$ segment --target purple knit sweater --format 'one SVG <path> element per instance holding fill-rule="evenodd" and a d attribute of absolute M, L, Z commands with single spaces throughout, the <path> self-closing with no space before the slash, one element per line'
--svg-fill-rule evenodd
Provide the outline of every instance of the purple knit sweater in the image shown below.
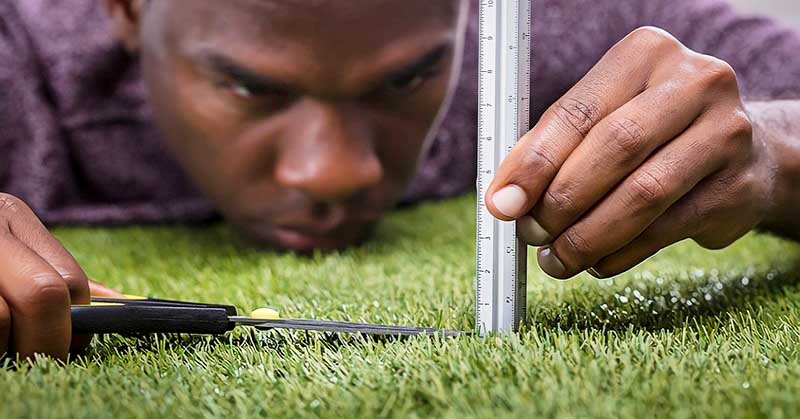
<path fill-rule="evenodd" d="M 80 223 L 104 224 L 201 221 L 215 217 L 214 208 L 195 190 L 165 149 L 153 124 L 137 62 L 113 40 L 100 0 L 0 0 L 0 190 L 22 197 L 49 224 Z M 745 98 L 800 98 L 800 35 L 766 19 L 739 15 L 721 0 L 538 0 L 534 2 L 533 47 L 534 52 L 532 121 L 590 69 L 610 46 L 637 27 L 649 25 L 663 27 L 693 49 L 725 59 L 737 70 Z M 474 188 L 477 84 L 476 21 L 470 24 L 464 68 L 456 96 L 431 151 L 407 195 L 408 202 L 451 196 Z"/>

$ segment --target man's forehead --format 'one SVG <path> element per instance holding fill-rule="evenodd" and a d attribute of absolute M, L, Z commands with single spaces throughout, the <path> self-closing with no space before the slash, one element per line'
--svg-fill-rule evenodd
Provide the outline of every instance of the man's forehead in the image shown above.
<path fill-rule="evenodd" d="M 301 19 L 305 17 L 325 17 L 343 22 L 357 20 L 366 15 L 382 14 L 388 19 L 398 19 L 397 12 L 417 13 L 417 17 L 424 17 L 442 20 L 442 23 L 450 23 L 458 13 L 460 7 L 467 5 L 468 0 L 224 0 L 170 0 L 165 3 L 173 6 L 166 9 L 176 12 L 204 10 L 218 13 L 235 12 L 245 12 L 248 16 L 269 21 L 292 19 Z M 408 15 L 405 13 L 400 14 L 404 17 Z"/>
<path fill-rule="evenodd" d="M 466 0 L 228 0 L 224 2 L 215 2 L 220 5 L 239 5 L 280 17 L 292 16 L 298 13 L 322 13 L 334 11 L 336 15 L 349 16 L 356 16 L 362 13 L 365 9 L 382 10 L 389 10 L 399 7 L 408 7 L 415 3 L 423 6 L 432 16 L 452 17 L 457 11 L 460 4 L 468 2 Z"/>
<path fill-rule="evenodd" d="M 225 0 L 162 0 L 166 19 L 160 26 L 172 51 L 183 57 L 223 55 L 255 72 L 297 85 L 315 84 L 315 81 L 337 79 L 344 85 L 358 85 L 357 80 L 374 79 L 377 75 L 409 65 L 440 46 L 452 44 L 460 34 L 458 26 L 462 0 Z"/>
<path fill-rule="evenodd" d="M 154 3 L 160 6 L 151 8 L 159 18 L 161 28 L 179 38 L 198 38 L 213 37 L 238 38 L 243 41 L 267 37 L 276 40 L 283 38 L 301 42 L 314 38 L 327 37 L 331 40 L 352 41 L 353 36 L 384 38 L 377 40 L 385 41 L 394 36 L 422 30 L 451 28 L 457 20 L 461 8 L 468 0 L 224 0 L 160 0 Z"/>

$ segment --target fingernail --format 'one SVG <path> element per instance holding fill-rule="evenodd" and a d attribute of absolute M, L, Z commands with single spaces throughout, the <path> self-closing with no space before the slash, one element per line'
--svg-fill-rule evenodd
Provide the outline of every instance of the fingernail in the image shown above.
<path fill-rule="evenodd" d="M 538 255 L 538 260 L 540 268 L 548 274 L 557 278 L 563 278 L 566 274 L 566 269 L 564 265 L 554 253 L 550 247 L 544 247 L 539 250 Z"/>
<path fill-rule="evenodd" d="M 606 277 L 600 273 L 593 267 L 588 269 L 587 270 L 586 272 L 590 274 L 592 276 L 597 279 L 603 279 Z"/>
<path fill-rule="evenodd" d="M 521 239 L 527 243 L 534 246 L 543 246 L 550 243 L 551 239 L 549 233 L 531 216 L 524 216 L 517 220 L 517 230 Z"/>
<path fill-rule="evenodd" d="M 523 189 L 516 185 L 509 185 L 496 192 L 493 196 L 492 200 L 495 207 L 499 211 L 504 215 L 510 218 L 516 218 L 524 211 L 527 199 L 527 197 Z"/>

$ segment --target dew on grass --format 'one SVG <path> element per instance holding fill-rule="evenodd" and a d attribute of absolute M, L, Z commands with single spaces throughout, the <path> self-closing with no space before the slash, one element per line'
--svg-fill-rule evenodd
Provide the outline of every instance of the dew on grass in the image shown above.
<path fill-rule="evenodd" d="M 599 325 L 625 326 L 631 324 L 656 327 L 667 327 L 685 317 L 708 312 L 713 313 L 733 304 L 740 298 L 752 292 L 748 287 L 753 287 L 757 290 L 766 284 L 761 279 L 780 278 L 780 271 L 759 274 L 753 266 L 743 269 L 729 270 L 690 268 L 671 275 L 657 276 L 647 272 L 636 273 L 629 277 L 627 283 L 616 289 L 612 288 L 604 293 L 606 300 L 598 302 L 589 313 L 576 313 L 574 320 L 588 324 Z M 602 287 L 614 285 L 610 281 L 599 281 Z"/>

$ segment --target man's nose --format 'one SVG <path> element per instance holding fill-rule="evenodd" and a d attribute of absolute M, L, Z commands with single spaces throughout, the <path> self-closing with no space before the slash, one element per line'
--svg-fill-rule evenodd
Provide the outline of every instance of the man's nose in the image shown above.
<path fill-rule="evenodd" d="M 275 169 L 275 180 L 284 187 L 301 190 L 317 201 L 332 202 L 344 201 L 381 182 L 384 174 L 380 160 L 375 152 L 373 133 L 368 122 L 356 109 L 328 104 L 311 102 L 303 104 L 305 108 L 292 118 L 291 126 L 285 132 Z"/>

